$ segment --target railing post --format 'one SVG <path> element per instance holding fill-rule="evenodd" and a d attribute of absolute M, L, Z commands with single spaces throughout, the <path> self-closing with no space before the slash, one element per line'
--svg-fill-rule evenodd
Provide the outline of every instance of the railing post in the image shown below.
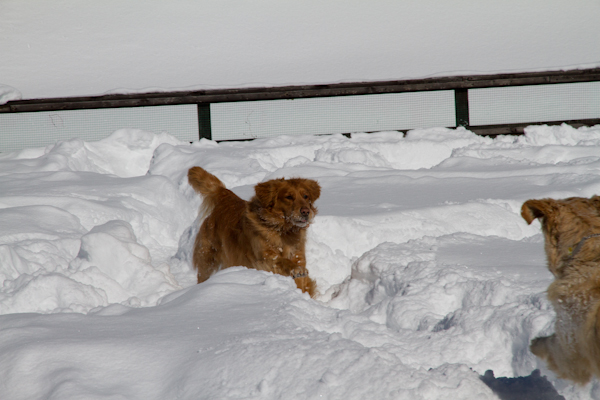
<path fill-rule="evenodd" d="M 206 138 L 204 139 L 212 140 L 211 124 L 210 109 L 210 103 L 201 103 L 197 105 L 198 111 L 198 119 L 199 135 L 199 139 Z"/>
<path fill-rule="evenodd" d="M 460 88 L 454 90 L 455 94 L 455 108 L 456 122 L 456 126 L 468 127 L 470 125 L 469 116 L 469 110 L 468 89 Z"/>

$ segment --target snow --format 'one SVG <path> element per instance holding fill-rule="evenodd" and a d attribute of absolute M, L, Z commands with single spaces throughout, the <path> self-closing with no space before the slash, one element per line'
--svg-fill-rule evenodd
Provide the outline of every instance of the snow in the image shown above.
<path fill-rule="evenodd" d="M 527 225 L 519 214 L 521 204 L 529 198 L 587 196 L 600 193 L 600 127 L 575 129 L 566 126 L 529 126 L 524 137 L 481 138 L 464 129 L 435 129 L 342 136 L 283 136 L 246 142 L 218 143 L 206 140 L 188 144 L 169 135 L 124 128 L 95 143 L 76 139 L 0 155 L 0 399 L 206 399 L 253 398 L 276 399 L 490 399 L 534 395 L 544 398 L 600 399 L 598 380 L 580 388 L 557 378 L 527 350 L 530 339 L 553 332 L 554 312 L 544 293 L 552 277 L 546 268 L 539 222 Z M 240 2 L 233 0 L 146 2 L 135 0 L 76 1 L 4 0 L 0 4 L 0 104 L 22 99 L 162 91 L 336 83 L 599 67 L 597 23 L 600 5 L 596 0 L 548 0 L 487 2 L 455 1 L 289 1 Z M 271 178 L 300 176 L 319 180 L 323 189 L 317 218 L 310 228 L 307 246 L 308 269 L 321 291 L 315 300 L 300 292 L 289 278 L 239 267 L 228 269 L 197 286 L 190 259 L 201 199 L 186 183 L 187 168 L 201 164 L 243 198 L 251 198 L 254 184 Z"/>
<path fill-rule="evenodd" d="M 7 85 L 0 84 L 0 104 L 4 104 L 10 101 L 22 100 L 22 96 L 20 92 L 14 88 Z"/>
<path fill-rule="evenodd" d="M 0 83 L 14 88 L 10 98 L 4 98 L 0 88 L 0 104 L 19 97 L 26 99 L 160 91 L 272 86 L 394 80 L 427 77 L 590 68 L 599 66 L 597 21 L 600 17 L 600 3 L 595 0 L 512 0 L 477 2 L 466 0 L 443 2 L 432 0 L 378 1 L 344 0 L 264 1 L 210 0 L 199 2 L 184 0 L 142 2 L 135 0 L 80 1 L 76 0 L 3 0 L 0 5 Z"/>
<path fill-rule="evenodd" d="M 177 398 L 352 399 L 495 399 L 497 393 L 551 390 L 546 398 L 595 399 L 600 391 L 598 380 L 580 388 L 557 378 L 527 350 L 530 339 L 553 332 L 554 312 L 544 293 L 552 278 L 546 267 L 539 222 L 528 225 L 519 215 L 521 203 L 530 198 L 590 196 L 600 191 L 600 126 L 576 129 L 566 126 L 528 126 L 525 136 L 486 138 L 462 129 L 437 128 L 407 132 L 320 136 L 287 136 L 243 142 L 180 142 L 172 136 L 125 128 L 98 142 L 69 141 L 0 155 L 0 399 L 173 399 Z M 197 286 L 190 260 L 201 198 L 186 183 L 187 168 L 202 165 L 243 198 L 251 197 L 255 183 L 272 178 L 299 176 L 317 179 L 323 188 L 317 217 L 309 229 L 307 248 L 308 268 L 321 292 L 315 300 L 300 292 L 290 278 L 235 266 Z"/>

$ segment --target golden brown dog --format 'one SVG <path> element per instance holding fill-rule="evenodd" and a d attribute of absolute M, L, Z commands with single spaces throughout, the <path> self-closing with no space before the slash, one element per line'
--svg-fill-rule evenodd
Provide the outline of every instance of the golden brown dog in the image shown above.
<path fill-rule="evenodd" d="M 314 202 L 320 195 L 320 186 L 315 180 L 297 178 L 291 179 L 275 179 L 255 185 L 255 196 L 248 202 L 242 199 L 226 188 L 218 178 L 199 167 L 193 167 L 188 172 L 188 181 L 195 190 L 203 196 L 203 211 L 206 218 L 202 224 L 195 241 L 193 256 L 193 263 L 198 272 L 198 283 L 205 281 L 216 271 L 233 266 L 242 266 L 271 272 L 292 277 L 300 289 L 314 297 L 316 290 L 316 284 L 308 275 L 306 267 L 305 250 L 306 230 L 317 212 Z"/>
<path fill-rule="evenodd" d="M 540 219 L 544 236 L 548 267 L 555 279 L 548 289 L 547 294 L 556 312 L 555 332 L 552 336 L 534 338 L 530 347 L 532 353 L 546 361 L 548 365 L 559 377 L 583 384 L 589 381 L 592 375 L 600 377 L 600 197 L 595 196 L 590 199 L 581 198 L 529 200 L 522 205 L 521 216 L 529 223 L 538 218 Z"/>

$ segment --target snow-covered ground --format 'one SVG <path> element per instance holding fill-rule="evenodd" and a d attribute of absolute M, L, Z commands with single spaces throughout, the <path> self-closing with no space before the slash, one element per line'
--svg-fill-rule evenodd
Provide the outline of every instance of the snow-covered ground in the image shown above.
<path fill-rule="evenodd" d="M 498 0 L 494 1 L 382 0 L 277 0 L 243 1 L 236 0 L 170 1 L 144 0 L 1 0 L 0 5 L 0 85 L 0 103 L 10 98 L 34 98 L 96 95 L 100 94 L 238 87 L 408 79 L 435 76 L 552 70 L 599 66 L 597 22 L 600 18 L 600 3 L 596 0 Z"/>
<path fill-rule="evenodd" d="M 167 135 L 124 129 L 99 142 L 72 141 L 0 155 L 0 395 L 2 399 L 450 399 L 498 398 L 480 377 L 489 369 L 498 377 L 528 376 L 538 368 L 566 399 L 598 399 L 599 381 L 580 388 L 557 379 L 527 350 L 530 339 L 553 331 L 554 313 L 544 293 L 552 278 L 546 268 L 539 222 L 528 226 L 519 214 L 521 204 L 529 198 L 587 196 L 600 193 L 600 127 L 575 129 L 565 125 L 556 127 L 531 126 L 524 137 L 481 138 L 465 130 L 434 129 L 346 136 L 287 137 L 221 144 L 205 140 L 188 145 Z M 198 223 L 196 216 L 201 200 L 186 183 L 187 168 L 198 164 L 215 174 L 244 199 L 251 197 L 255 183 L 271 178 L 299 176 L 317 179 L 322 187 L 318 216 L 309 230 L 307 253 L 309 271 L 319 285 L 320 294 L 315 301 L 295 288 L 292 279 L 244 268 L 229 268 L 197 286 L 189 255 Z"/>

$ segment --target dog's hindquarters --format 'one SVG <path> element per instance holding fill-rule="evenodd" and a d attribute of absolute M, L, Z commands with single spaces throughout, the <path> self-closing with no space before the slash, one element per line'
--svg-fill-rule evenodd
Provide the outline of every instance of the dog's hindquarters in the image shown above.
<path fill-rule="evenodd" d="M 188 180 L 193 189 L 202 196 L 203 200 L 200 211 L 200 216 L 205 218 L 196 237 L 193 255 L 193 264 L 197 270 L 199 283 L 208 279 L 212 273 L 216 272 L 220 268 L 222 261 L 217 249 L 221 248 L 217 225 L 218 223 L 216 216 L 211 215 L 218 207 L 232 210 L 240 207 L 240 199 L 227 189 L 225 186 L 217 177 L 200 167 L 194 166 L 188 172 Z M 226 213 L 220 212 L 218 214 L 227 219 L 235 217 L 235 213 Z M 225 226 L 232 221 L 222 221 Z"/>

